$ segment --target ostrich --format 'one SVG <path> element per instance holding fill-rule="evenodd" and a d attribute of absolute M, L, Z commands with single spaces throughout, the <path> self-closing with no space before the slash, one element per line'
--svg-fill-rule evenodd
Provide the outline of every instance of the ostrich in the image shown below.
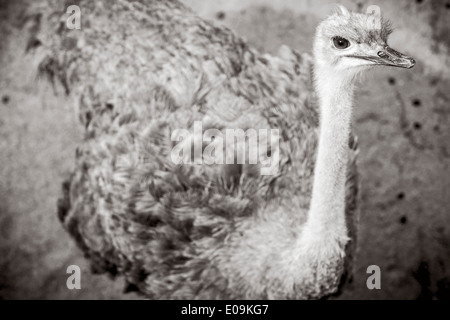
<path fill-rule="evenodd" d="M 332 295 L 351 275 L 351 262 L 355 247 L 356 202 L 358 186 L 356 165 L 357 143 L 351 132 L 352 99 L 357 75 L 377 65 L 412 68 L 415 60 L 389 48 L 386 41 L 391 31 L 388 23 L 381 19 L 378 29 L 369 15 L 350 12 L 342 6 L 317 27 L 312 57 L 283 46 L 277 55 L 261 54 L 227 28 L 217 26 L 200 18 L 178 1 L 141 1 L 114 0 L 107 3 L 80 1 L 82 24 L 81 30 L 68 30 L 61 18 L 64 12 L 49 12 L 59 4 L 51 1 L 35 10 L 30 44 L 39 60 L 39 74 L 47 76 L 57 89 L 59 85 L 76 100 L 80 120 L 85 129 L 84 140 L 77 148 L 75 169 L 63 186 L 63 194 L 58 203 L 59 219 L 91 262 L 94 272 L 125 276 L 127 284 L 126 291 L 136 290 L 151 299 L 316 299 Z M 179 128 L 192 128 L 194 121 L 202 121 L 204 128 L 276 128 L 280 130 L 278 151 L 279 171 L 272 175 L 261 175 L 261 164 L 187 165 L 172 163 L 170 153 L 174 146 L 170 133 Z"/>

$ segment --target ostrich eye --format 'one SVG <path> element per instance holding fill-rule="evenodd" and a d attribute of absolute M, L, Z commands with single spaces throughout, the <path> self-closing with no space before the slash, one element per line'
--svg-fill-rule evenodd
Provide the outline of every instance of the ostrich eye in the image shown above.
<path fill-rule="evenodd" d="M 350 46 L 350 42 L 346 39 L 341 37 L 334 37 L 333 39 L 333 43 L 336 48 L 339 49 L 345 49 L 349 47 Z"/>

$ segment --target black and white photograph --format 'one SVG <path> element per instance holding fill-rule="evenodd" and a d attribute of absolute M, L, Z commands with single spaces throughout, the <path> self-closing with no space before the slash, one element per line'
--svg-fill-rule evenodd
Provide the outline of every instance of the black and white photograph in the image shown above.
<path fill-rule="evenodd" d="M 450 1 L 442 0 L 94 0 L 0 0 L 0 300 L 179 300 L 163 308 L 174 316 L 209 317 L 247 315 L 278 317 L 271 300 L 450 300 Z M 213 305 L 208 300 L 228 302 Z"/>

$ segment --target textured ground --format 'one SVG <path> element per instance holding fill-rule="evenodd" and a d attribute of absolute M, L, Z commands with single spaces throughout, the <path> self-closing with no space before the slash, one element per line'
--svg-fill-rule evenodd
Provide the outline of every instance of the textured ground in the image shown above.
<path fill-rule="evenodd" d="M 342 298 L 361 299 L 411 299 L 450 298 L 450 124 L 449 59 L 450 3 L 443 1 L 370 1 L 370 5 L 377 3 L 398 28 L 390 41 L 394 47 L 417 58 L 418 64 L 413 70 L 378 70 L 361 84 L 356 97 L 355 130 L 359 137 L 361 151 L 359 165 L 362 177 L 361 217 L 357 271 L 352 289 L 344 293 Z M 35 80 L 33 60 L 24 54 L 24 35 L 15 18 L 22 5 L 0 1 L 1 40 L 0 46 L 0 297 L 7 299 L 29 298 L 46 299 L 137 298 L 132 294 L 122 295 L 122 280 L 113 281 L 104 276 L 92 275 L 82 255 L 59 225 L 55 211 L 61 181 L 72 165 L 76 143 L 81 140 L 81 130 L 68 98 L 54 95 L 51 87 Z M 283 43 L 302 51 L 309 51 L 315 26 L 329 9 L 322 0 L 317 2 L 288 0 L 275 4 L 268 0 L 239 0 L 215 1 L 185 0 L 201 15 L 230 27 L 261 50 L 273 52 Z M 72 263 L 82 268 L 82 290 L 69 291 L 66 287 L 66 267 Z M 381 290 L 368 290 L 365 284 L 367 265 L 379 265 L 382 273 Z M 355 10 L 359 5 L 353 1 L 341 1 Z M 366 8 L 367 2 L 359 1 L 360 8 Z"/>

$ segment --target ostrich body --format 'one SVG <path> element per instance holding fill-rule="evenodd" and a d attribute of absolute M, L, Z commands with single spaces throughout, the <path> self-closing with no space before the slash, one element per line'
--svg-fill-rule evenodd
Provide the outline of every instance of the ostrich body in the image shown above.
<path fill-rule="evenodd" d="M 89 259 L 95 271 L 124 275 L 128 284 L 127 290 L 136 290 L 150 298 L 200 299 L 221 298 L 303 299 L 324 297 L 334 293 L 349 274 L 355 243 L 355 217 L 357 186 L 356 159 L 357 147 L 350 128 L 353 90 L 356 74 L 374 65 L 413 66 L 413 60 L 387 47 L 388 27 L 383 23 L 380 29 L 374 29 L 366 15 L 351 13 L 342 8 L 319 25 L 314 43 L 314 59 L 282 46 L 278 56 L 259 53 L 225 27 L 218 27 L 201 19 L 177 1 L 155 1 L 133 2 L 118 0 L 106 4 L 81 1 L 83 29 L 70 31 L 58 25 L 60 15 L 46 14 L 49 24 L 40 19 L 30 42 L 41 44 L 40 72 L 61 83 L 66 91 L 77 98 L 80 118 L 86 129 L 83 143 L 76 150 L 76 166 L 70 178 L 63 186 L 63 195 L 59 202 L 59 218 Z M 170 160 L 171 132 L 180 128 L 192 128 L 194 121 L 202 121 L 204 128 L 263 128 L 280 130 L 279 169 L 276 175 L 260 175 L 260 166 L 251 164 L 217 165 L 176 165 Z"/>

